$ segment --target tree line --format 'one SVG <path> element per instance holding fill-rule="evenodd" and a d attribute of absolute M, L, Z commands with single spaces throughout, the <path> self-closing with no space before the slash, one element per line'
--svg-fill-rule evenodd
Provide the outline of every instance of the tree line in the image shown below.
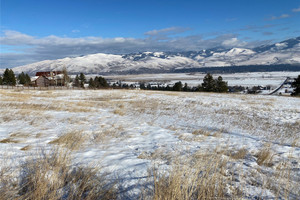
<path fill-rule="evenodd" d="M 198 87 L 189 87 L 187 83 L 183 84 L 182 83 L 181 81 L 175 83 L 172 87 L 168 85 L 166 86 L 162 86 L 152 87 L 151 84 L 146 85 L 143 83 L 140 84 L 140 88 L 142 89 L 155 90 L 174 91 L 196 92 L 217 92 L 221 93 L 228 92 L 229 87 L 228 86 L 227 82 L 223 81 L 223 79 L 220 75 L 217 79 L 214 79 L 212 75 L 209 72 L 204 78 L 202 84 L 197 86 Z"/>
<path fill-rule="evenodd" d="M 7 69 L 4 72 L 3 76 L 0 76 L 0 85 L 4 85 L 15 86 L 17 83 L 28 86 L 31 82 L 30 76 L 27 74 L 26 74 L 23 72 L 16 77 L 12 69 L 5 68 Z"/>
<path fill-rule="evenodd" d="M 90 78 L 88 82 L 89 86 L 87 86 L 91 89 L 108 88 L 109 86 L 109 85 L 106 80 L 106 79 L 100 76 L 101 77 L 96 76 L 93 80 L 93 78 Z M 87 81 L 85 75 L 82 73 L 78 74 L 80 75 L 76 75 L 75 79 L 73 81 L 73 86 L 75 87 L 79 87 L 84 88 L 84 85 L 86 82 Z"/>
<path fill-rule="evenodd" d="M 175 91 L 198 92 L 196 91 L 203 92 L 216 92 L 221 93 L 228 92 L 229 89 L 232 89 L 234 91 L 238 91 L 243 88 L 229 87 L 227 82 L 223 81 L 222 75 L 215 79 L 213 77 L 210 73 L 207 73 L 203 80 L 202 84 L 195 87 L 190 87 L 187 83 L 183 84 L 181 81 L 177 82 L 172 86 L 166 85 L 168 86 L 162 86 L 152 87 L 151 84 L 145 85 L 145 83 L 140 83 L 140 89 L 149 90 L 156 90 Z M 3 76 L 0 76 L 0 85 L 7 85 L 14 86 L 18 83 L 25 86 L 29 86 L 31 82 L 30 76 L 23 72 L 16 77 L 12 69 L 5 68 L 7 69 L 4 72 Z M 122 84 L 114 84 L 110 86 L 105 78 L 96 76 L 94 79 L 90 78 L 88 82 L 88 86 L 90 89 L 109 88 L 107 87 L 120 88 L 134 88 L 134 85 Z M 80 87 L 84 88 L 84 85 L 87 81 L 85 75 L 82 73 L 76 76 L 74 80 L 70 80 L 69 76 L 68 76 L 66 71 L 64 68 L 64 75 L 67 82 L 71 81 L 74 87 Z M 294 83 L 293 81 L 291 86 L 295 88 L 291 96 L 300 96 L 300 74 L 298 77 L 294 79 Z"/>

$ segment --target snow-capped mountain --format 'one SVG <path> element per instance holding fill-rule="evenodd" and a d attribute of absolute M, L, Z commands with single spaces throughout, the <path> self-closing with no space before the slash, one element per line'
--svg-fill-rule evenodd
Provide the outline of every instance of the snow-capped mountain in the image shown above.
<path fill-rule="evenodd" d="M 59 70 L 66 68 L 69 73 L 73 74 L 81 72 L 88 74 L 131 73 L 149 73 L 168 72 L 180 69 L 211 67 L 220 67 L 254 65 L 270 65 L 289 64 L 300 65 L 300 37 L 287 40 L 279 43 L 257 47 L 252 49 L 240 48 L 225 49 L 221 48 L 216 48 L 207 50 L 182 52 L 150 52 L 134 53 L 122 55 L 105 54 L 101 53 L 71 58 L 69 57 L 56 60 L 47 60 L 26 65 L 13 68 L 14 72 L 18 74 L 22 72 L 33 74 L 38 71 L 52 71 Z"/>

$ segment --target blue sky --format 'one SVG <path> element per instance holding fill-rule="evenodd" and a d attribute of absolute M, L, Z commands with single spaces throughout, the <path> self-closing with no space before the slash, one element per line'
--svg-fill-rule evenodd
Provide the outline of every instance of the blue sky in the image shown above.
<path fill-rule="evenodd" d="M 267 43 L 275 42 L 294 37 L 300 36 L 300 0 L 212 0 L 208 1 L 178 0 L 137 1 L 132 0 L 0 0 L 1 15 L 0 50 L 1 55 L 0 68 L 11 67 L 48 59 L 56 59 L 71 56 L 75 56 L 101 52 L 119 54 L 146 51 L 178 51 L 199 50 L 211 48 L 218 46 L 229 47 L 252 47 Z"/>

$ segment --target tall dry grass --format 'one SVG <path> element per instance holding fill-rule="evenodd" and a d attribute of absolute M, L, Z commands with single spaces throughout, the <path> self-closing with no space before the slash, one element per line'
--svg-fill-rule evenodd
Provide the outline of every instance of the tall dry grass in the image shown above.
<path fill-rule="evenodd" d="M 231 181 L 224 174 L 225 172 L 227 160 L 216 154 L 204 154 L 197 154 L 190 158 L 174 162 L 169 171 L 159 171 L 154 166 L 151 172 L 153 177 L 153 188 L 150 193 L 151 199 L 158 200 L 173 200 L 206 199 L 217 199 L 238 198 L 238 194 L 237 190 L 227 188 Z"/>
<path fill-rule="evenodd" d="M 18 173 L 13 176 L 8 168 L 1 168 L 0 173 L 0 192 L 1 194 L 0 199 L 27 200 L 38 200 L 77 199 L 116 199 L 116 191 L 114 185 L 108 182 L 105 175 L 99 175 L 99 169 L 95 169 L 78 167 L 71 167 L 71 159 L 70 152 L 62 149 L 53 149 L 50 151 L 41 150 L 37 158 L 29 158 L 17 169 Z"/>
<path fill-rule="evenodd" d="M 271 150 L 271 148 L 270 144 L 265 144 L 257 153 L 255 156 L 257 157 L 257 163 L 258 165 L 262 165 L 270 167 L 273 166 L 273 158 L 274 154 Z"/>
<path fill-rule="evenodd" d="M 82 148 L 83 143 L 86 141 L 87 137 L 88 136 L 84 135 L 83 131 L 71 131 L 73 132 L 68 132 L 61 135 L 58 138 L 53 140 L 54 141 L 49 142 L 49 144 L 54 144 L 59 145 L 63 147 L 65 147 L 71 150 L 78 150 L 81 146 Z"/>

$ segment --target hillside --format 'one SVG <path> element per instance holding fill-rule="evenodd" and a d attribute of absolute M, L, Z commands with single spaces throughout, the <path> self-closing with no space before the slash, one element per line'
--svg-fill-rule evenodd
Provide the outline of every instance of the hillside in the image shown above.
<path fill-rule="evenodd" d="M 38 71 L 53 71 L 60 70 L 65 67 L 69 73 L 74 74 L 81 72 L 88 74 L 118 74 L 141 73 L 152 73 L 173 72 L 191 69 L 193 71 L 201 70 L 202 68 L 213 67 L 257 66 L 290 65 L 300 67 L 300 37 L 296 37 L 279 43 L 257 47 L 252 49 L 240 48 L 225 49 L 221 48 L 217 48 L 208 50 L 184 52 L 150 52 L 134 53 L 122 55 L 117 55 L 100 53 L 70 58 L 70 57 L 54 60 L 47 60 L 26 65 L 13 68 L 16 73 L 27 72 L 25 73 L 33 74 Z M 272 71 L 272 67 L 265 69 L 267 71 Z M 236 71 L 234 69 L 230 71 Z"/>

